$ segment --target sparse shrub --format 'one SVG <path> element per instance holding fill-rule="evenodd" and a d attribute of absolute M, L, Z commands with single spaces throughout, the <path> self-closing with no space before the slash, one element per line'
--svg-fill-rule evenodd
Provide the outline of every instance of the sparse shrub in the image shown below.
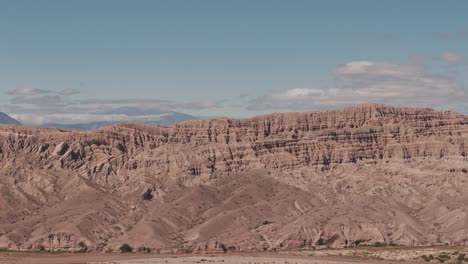
<path fill-rule="evenodd" d="M 120 248 L 120 250 L 122 253 L 126 253 L 133 252 L 133 248 L 128 244 L 122 244 Z"/>
<path fill-rule="evenodd" d="M 446 261 L 451 259 L 451 257 L 449 255 L 445 254 L 441 254 L 439 255 L 434 259 L 437 259 L 440 263 L 444 263 Z"/>
<path fill-rule="evenodd" d="M 80 247 L 80 251 L 82 252 L 86 252 L 88 249 L 87 245 L 82 241 L 80 242 L 79 242 L 78 246 Z"/>
<path fill-rule="evenodd" d="M 433 260 L 434 260 L 434 256 L 432 255 L 422 255 L 421 257 L 424 261 L 429 262 Z"/>
<path fill-rule="evenodd" d="M 175 240 L 174 238 L 175 246 L 178 250 L 180 252 L 184 253 L 189 254 L 193 252 L 193 248 L 192 248 L 189 246 L 187 246 L 188 241 L 185 240 L 182 234 L 178 234 L 175 238 Z"/>
<path fill-rule="evenodd" d="M 466 257 L 466 254 L 459 254 L 457 258 L 457 263 L 460 264 L 464 262 L 468 262 L 468 257 Z"/>
<path fill-rule="evenodd" d="M 381 242 L 376 242 L 372 245 L 375 247 L 382 247 L 386 246 L 386 244 Z"/>
<path fill-rule="evenodd" d="M 146 192 L 143 195 L 143 200 L 148 201 L 153 199 L 152 189 L 148 188 Z"/>
<path fill-rule="evenodd" d="M 45 251 L 45 247 L 42 245 L 38 245 L 37 248 L 38 251 Z"/>
<path fill-rule="evenodd" d="M 141 246 L 138 248 L 138 252 L 150 253 L 151 251 L 151 249 L 147 247 L 143 246 Z"/>

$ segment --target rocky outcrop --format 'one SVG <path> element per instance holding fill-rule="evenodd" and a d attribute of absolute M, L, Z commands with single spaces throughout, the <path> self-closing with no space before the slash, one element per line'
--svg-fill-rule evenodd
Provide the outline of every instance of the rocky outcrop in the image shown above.
<path fill-rule="evenodd" d="M 236 172 L 254 168 L 260 168 L 280 170 L 290 170 L 303 166 L 322 166 L 326 169 L 335 164 L 350 163 L 365 159 L 372 160 L 394 159 L 408 160 L 415 158 L 441 158 L 452 155 L 464 156 L 468 153 L 467 124 L 467 117 L 451 112 L 443 112 L 422 108 L 396 108 L 380 105 L 362 105 L 348 109 L 318 112 L 275 114 L 243 120 L 221 119 L 185 122 L 168 127 L 127 123 L 90 132 L 13 128 L 3 129 L 2 161 L 13 155 L 27 156 L 35 166 L 57 166 L 78 171 L 84 176 L 103 184 L 116 184 L 114 176 L 109 180 L 109 175 L 117 175 L 120 170 L 130 171 L 151 167 L 166 175 L 208 176 L 218 172 Z"/>
<path fill-rule="evenodd" d="M 463 199 L 462 190 L 466 187 L 468 142 L 468 117 L 450 111 L 436 111 L 426 108 L 398 108 L 382 105 L 367 104 L 339 110 L 303 113 L 279 113 L 240 120 L 226 118 L 188 121 L 170 126 L 152 126 L 135 123 L 126 123 L 90 131 L 0 126 L 0 235 L 0 243 L 20 247 L 33 247 L 36 240 L 59 234 L 70 234 L 70 239 L 60 238 L 59 246 L 76 247 L 75 242 L 86 241 L 91 249 L 115 245 L 126 240 L 149 245 L 160 249 L 173 247 L 173 234 L 183 234 L 192 250 L 255 250 L 307 247 L 347 246 L 377 242 L 409 244 L 425 244 L 440 241 L 458 242 L 468 238 L 458 233 L 468 229 L 465 212 L 453 206 Z M 36 230 L 35 237 L 18 238 L 19 226 L 33 220 L 32 230 Z M 62 228 L 50 227 L 44 229 L 39 225 L 41 217 L 49 214 Z M 242 180 L 235 175 L 256 175 L 265 182 Z M 48 247 L 57 247 L 58 239 L 41 241 Z M 226 230 L 216 234 L 209 230 L 221 224 Z M 291 188 L 300 193 L 294 200 L 289 200 Z M 71 223 L 59 216 L 66 211 Z M 141 198 L 150 189 L 151 199 Z M 260 208 L 270 210 L 259 214 L 254 212 Z M 448 219 L 445 214 L 460 217 Z M 352 212 L 345 206 L 357 208 Z M 91 197 L 88 205 L 82 202 Z M 234 235 L 231 230 L 242 230 Z M 258 224 L 267 220 L 270 224 Z"/>

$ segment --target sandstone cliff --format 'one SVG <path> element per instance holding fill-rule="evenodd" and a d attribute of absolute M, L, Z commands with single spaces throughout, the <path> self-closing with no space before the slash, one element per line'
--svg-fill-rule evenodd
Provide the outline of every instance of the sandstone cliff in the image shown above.
<path fill-rule="evenodd" d="M 420 108 L 401 108 L 369 104 L 338 110 L 303 113 L 279 113 L 242 120 L 222 119 L 189 121 L 169 126 L 151 126 L 135 123 L 126 123 L 91 131 L 80 131 L 10 126 L 0 126 L 0 247 L 31 249 L 37 247 L 78 249 L 81 241 L 91 249 L 108 248 L 115 249 L 122 243 L 162 250 L 208 251 L 251 250 L 332 246 L 337 247 L 379 242 L 413 245 L 444 243 L 464 243 L 468 238 L 467 194 L 468 188 L 468 117 L 452 112 Z"/>

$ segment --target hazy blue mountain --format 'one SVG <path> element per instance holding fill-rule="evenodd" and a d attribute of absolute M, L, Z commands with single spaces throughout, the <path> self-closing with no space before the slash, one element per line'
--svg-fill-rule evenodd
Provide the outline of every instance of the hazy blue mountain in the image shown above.
<path fill-rule="evenodd" d="M 20 125 L 22 124 L 15 119 L 11 117 L 4 113 L 0 112 L 0 124 L 11 124 Z"/>
<path fill-rule="evenodd" d="M 170 112 L 161 114 L 158 118 L 147 120 L 149 119 L 139 119 L 138 116 L 134 116 L 134 118 L 130 117 L 127 121 L 134 121 L 141 122 L 147 124 L 156 124 L 169 125 L 183 121 L 197 119 L 197 117 L 177 112 Z M 122 122 L 120 121 L 103 121 L 99 122 L 91 122 L 68 124 L 48 123 L 41 125 L 47 127 L 54 127 L 70 129 L 93 130 L 101 127 L 108 126 L 114 124 Z"/>

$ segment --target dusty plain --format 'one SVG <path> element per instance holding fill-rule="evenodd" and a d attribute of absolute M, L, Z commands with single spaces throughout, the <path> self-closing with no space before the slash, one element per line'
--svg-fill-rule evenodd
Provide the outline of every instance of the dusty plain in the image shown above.
<path fill-rule="evenodd" d="M 237 254 L 233 253 L 223 254 L 191 255 L 171 255 L 149 254 L 99 253 L 29 253 L 0 253 L 0 264 L 100 264 L 160 264 L 211 263 L 236 264 L 304 264 L 308 263 L 313 264 L 353 264 L 357 263 L 378 264 L 384 264 L 399 263 L 402 261 L 392 260 L 381 260 L 369 258 L 334 256 L 311 256 L 298 254 L 282 253 L 247 253 Z M 420 261 L 408 261 L 407 263 L 424 263 Z"/>

